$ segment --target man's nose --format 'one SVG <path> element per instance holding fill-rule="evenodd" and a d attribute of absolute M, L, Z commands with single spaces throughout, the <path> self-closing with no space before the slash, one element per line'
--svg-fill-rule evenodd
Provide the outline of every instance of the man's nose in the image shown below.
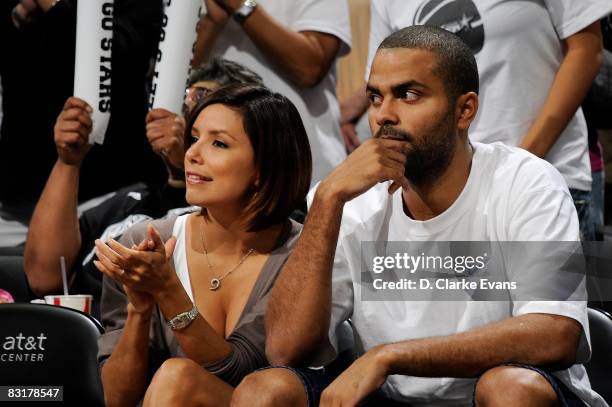
<path fill-rule="evenodd" d="M 383 126 L 387 124 L 396 125 L 398 124 L 399 120 L 395 107 L 395 100 L 391 98 L 383 101 L 375 112 L 375 119 L 378 126 Z"/>

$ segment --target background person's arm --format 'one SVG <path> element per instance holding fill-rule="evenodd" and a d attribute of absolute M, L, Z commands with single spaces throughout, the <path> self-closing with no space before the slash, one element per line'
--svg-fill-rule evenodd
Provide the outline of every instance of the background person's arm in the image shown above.
<path fill-rule="evenodd" d="M 87 141 L 92 125 L 90 115 L 91 109 L 83 100 L 72 97 L 67 100 L 62 111 L 58 117 L 54 130 L 54 135 L 58 157 L 35 209 L 30 223 L 24 253 L 24 267 L 28 282 L 35 294 L 43 295 L 62 288 L 60 269 L 60 256 L 65 256 L 67 269 L 71 270 L 81 246 L 81 239 L 77 212 L 80 165 L 91 146 Z"/>
<path fill-rule="evenodd" d="M 356 132 L 356 125 L 364 114 L 366 113 L 369 106 L 369 102 L 365 90 L 365 82 L 364 83 L 362 89 L 357 90 L 349 97 L 341 103 L 341 128 L 343 137 L 349 153 L 360 144 L 358 136 Z M 395 31 L 387 20 L 386 3 L 381 1 L 370 1 L 370 29 L 368 39 L 368 55 L 365 70 L 365 81 L 368 79 L 371 65 L 378 47 L 382 40 Z"/>
<path fill-rule="evenodd" d="M 211 56 L 211 52 L 218 37 L 225 27 L 229 18 L 229 14 L 213 0 L 205 0 L 206 12 L 201 17 L 197 27 L 197 36 L 194 48 L 194 52 L 192 60 L 192 67 L 197 67 L 207 62 Z"/>
<path fill-rule="evenodd" d="M 571 120 L 584 98 L 599 70 L 602 60 L 602 40 L 599 20 L 563 41 L 565 55 L 544 104 L 535 121 L 521 142 L 519 146 L 542 158 L 546 155 Z"/>
<path fill-rule="evenodd" d="M 341 130 L 347 151 L 349 154 L 361 144 L 356 130 L 356 126 L 361 117 L 366 113 L 369 103 L 365 90 L 365 84 L 362 89 L 356 90 L 352 95 L 342 102 L 340 106 L 341 112 Z"/>
<path fill-rule="evenodd" d="M 185 124 L 185 118 L 162 108 L 154 108 L 149 111 L 146 117 L 146 134 L 149 144 L 155 153 L 161 156 L 168 172 L 168 183 L 172 186 L 184 186 L 184 157 L 185 153 L 183 139 Z"/>
<path fill-rule="evenodd" d="M 305 87 L 315 86 L 328 72 L 338 53 L 341 41 L 333 35 L 312 31 L 295 32 L 280 23 L 266 12 L 260 3 L 245 22 L 243 28 L 245 32 L 264 55 L 283 72 L 296 84 Z M 204 62 L 218 35 L 226 21 L 212 18 L 202 18 L 196 48 L 197 52 L 194 58 L 194 66 Z M 215 0 L 217 4 L 223 8 L 228 15 L 233 14 L 242 4 L 242 0 Z"/>

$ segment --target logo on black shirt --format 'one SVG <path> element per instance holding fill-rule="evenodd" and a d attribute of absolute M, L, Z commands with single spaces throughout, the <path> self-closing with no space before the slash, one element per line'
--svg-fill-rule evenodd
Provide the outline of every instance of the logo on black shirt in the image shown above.
<path fill-rule="evenodd" d="M 480 14 L 475 4 L 472 0 L 430 0 L 423 3 L 416 12 L 413 25 L 434 25 L 440 27 L 457 35 L 464 40 L 476 55 L 483 47 L 485 36 L 484 28 Z"/>

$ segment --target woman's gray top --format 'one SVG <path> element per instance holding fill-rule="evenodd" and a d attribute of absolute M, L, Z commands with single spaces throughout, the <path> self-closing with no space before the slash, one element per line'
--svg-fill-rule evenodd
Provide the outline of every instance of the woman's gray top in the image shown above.
<path fill-rule="evenodd" d="M 287 220 L 275 247 L 262 269 L 251 292 L 244 309 L 231 335 L 227 338 L 232 350 L 227 358 L 202 366 L 234 387 L 249 373 L 268 364 L 265 354 L 265 335 L 264 318 L 268 297 L 275 280 L 298 239 L 302 225 L 291 220 Z M 98 360 L 101 366 L 112 353 L 123 331 L 127 315 L 128 299 L 120 284 L 104 276 L 103 281 L 101 308 L 101 317 L 105 332 L 99 339 Z M 184 351 L 180 347 L 171 329 L 167 327 L 166 322 L 157 305 L 153 312 L 150 330 L 149 353 L 149 377 L 150 379 L 161 363 L 169 357 L 185 357 Z M 141 223 L 133 227 L 124 234 L 120 240 L 125 247 L 131 247 L 147 238 L 146 229 L 147 223 Z M 159 232 L 163 241 L 171 238 L 175 217 L 151 222 Z M 205 342 L 201 346 L 208 346 Z"/>

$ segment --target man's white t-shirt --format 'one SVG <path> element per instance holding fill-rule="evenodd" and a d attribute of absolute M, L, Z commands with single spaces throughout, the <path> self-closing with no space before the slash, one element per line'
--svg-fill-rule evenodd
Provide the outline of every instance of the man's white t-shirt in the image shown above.
<path fill-rule="evenodd" d="M 452 0 L 448 1 L 432 0 L 371 0 L 371 25 L 369 59 L 370 66 L 378 46 L 386 36 L 406 26 L 427 24 L 440 26 L 459 35 L 475 53 L 480 79 L 480 105 L 478 114 L 470 129 L 470 139 L 487 143 L 497 141 L 514 146 L 518 146 L 541 110 L 563 58 L 562 41 L 612 12 L 612 2 L 608 0 L 547 0 L 525 1 L 491 0 Z M 586 122 L 580 107 L 545 158 L 562 174 L 569 187 L 586 191 L 591 191 L 591 179 Z"/>
<path fill-rule="evenodd" d="M 334 331 L 340 322 L 350 317 L 356 334 L 358 347 L 366 351 L 377 345 L 413 339 L 455 334 L 510 317 L 531 313 L 543 313 L 563 315 L 577 320 L 584 329 L 577 356 L 579 363 L 586 362 L 590 352 L 584 281 L 576 288 L 576 301 L 391 301 L 385 292 L 376 301 L 362 299 L 362 242 L 421 241 L 433 242 L 454 241 L 520 242 L 579 242 L 578 220 L 570 194 L 560 174 L 548 163 L 523 150 L 498 143 L 487 144 L 473 143 L 474 153 L 469 178 L 459 197 L 445 212 L 428 221 L 415 221 L 404 213 L 401 190 L 392 195 L 387 192 L 388 183 L 379 184 L 345 205 L 334 263 L 331 329 L 331 343 L 335 345 Z M 394 375 L 388 377 L 382 389 L 388 397 L 416 405 L 470 405 L 475 379 L 445 378 L 425 378 Z M 601 397 L 592 391 L 584 367 L 575 365 L 569 369 L 553 373 L 589 406 L 605 405 Z M 556 275 L 562 283 L 566 276 Z M 521 268 L 518 272 L 530 272 Z"/>
<path fill-rule="evenodd" d="M 257 73 L 263 78 L 264 84 L 274 91 L 282 94 L 290 99 L 296 106 L 302 118 L 309 140 L 313 158 L 313 185 L 321 179 L 346 158 L 345 148 L 340 131 L 340 111 L 336 93 L 336 65 L 334 61 L 330 70 L 317 85 L 311 88 L 306 88 L 295 85 L 258 49 L 240 25 L 232 19 L 221 33 L 216 41 L 212 54 L 240 63 Z M 312 31 L 329 34 L 338 38 L 340 42 L 339 57 L 350 52 L 351 32 L 348 4 L 346 0 L 261 0 L 257 2 L 271 16 L 289 29 L 297 32 Z"/>

